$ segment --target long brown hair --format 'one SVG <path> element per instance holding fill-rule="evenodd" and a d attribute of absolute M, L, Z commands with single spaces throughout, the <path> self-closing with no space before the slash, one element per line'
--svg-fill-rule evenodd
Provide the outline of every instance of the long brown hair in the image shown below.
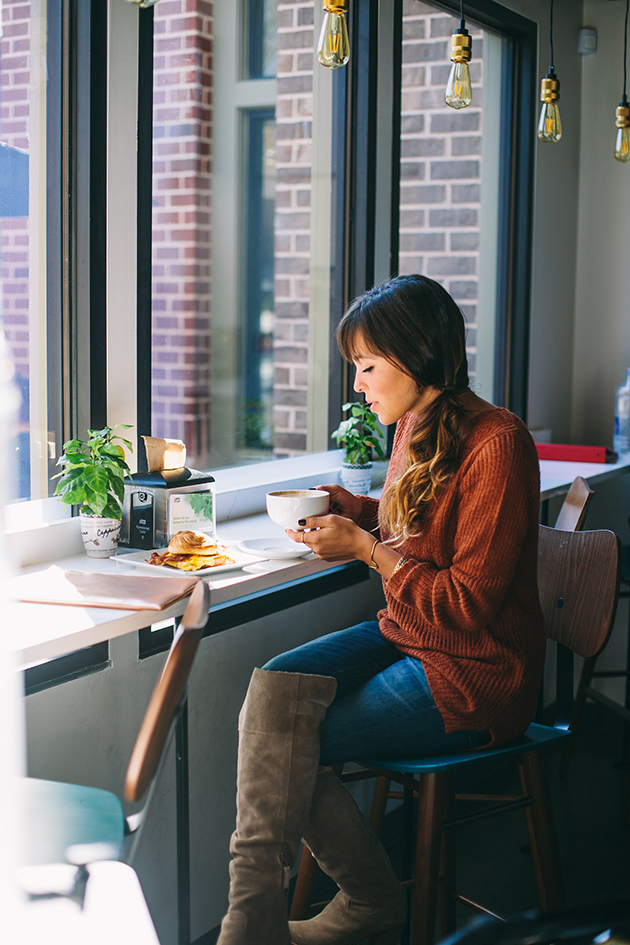
<path fill-rule="evenodd" d="M 373 353 L 385 358 L 402 370 L 414 380 L 419 392 L 430 386 L 440 392 L 417 419 L 409 444 L 405 471 L 387 488 L 381 502 L 381 523 L 397 545 L 419 532 L 423 517 L 442 486 L 449 480 L 457 469 L 461 446 L 466 434 L 466 415 L 460 397 L 469 387 L 465 342 L 465 324 L 461 311 L 443 287 L 429 278 L 415 274 L 399 276 L 368 291 L 350 305 L 337 328 L 337 341 L 344 359 L 353 361 L 361 342 Z"/>

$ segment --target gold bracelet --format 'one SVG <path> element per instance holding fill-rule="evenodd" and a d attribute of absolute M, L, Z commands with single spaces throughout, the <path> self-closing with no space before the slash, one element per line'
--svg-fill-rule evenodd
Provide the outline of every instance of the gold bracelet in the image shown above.
<path fill-rule="evenodd" d="M 374 559 L 374 552 L 377 545 L 380 544 L 380 540 L 376 539 L 373 544 L 370 554 L 369 568 L 379 571 L 379 568 L 377 564 Z"/>

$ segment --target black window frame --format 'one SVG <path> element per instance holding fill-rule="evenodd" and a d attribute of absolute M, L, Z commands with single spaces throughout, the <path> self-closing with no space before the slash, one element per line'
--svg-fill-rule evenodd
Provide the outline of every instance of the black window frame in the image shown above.
<path fill-rule="evenodd" d="M 49 360 L 62 366 L 62 397 L 49 378 L 48 401 L 50 429 L 57 431 L 56 456 L 64 440 L 84 435 L 83 423 L 98 429 L 106 424 L 107 385 L 106 350 L 106 234 L 107 6 L 98 0 L 47 0 L 47 61 L 48 71 L 46 155 L 47 171 L 46 225 L 47 239 L 47 352 Z M 108 642 L 103 642 L 25 670 L 25 690 L 27 695 L 110 667 Z M 78 360 L 88 349 L 88 363 L 83 373 L 79 372 Z M 87 381 L 87 391 L 80 385 Z"/>
<path fill-rule="evenodd" d="M 139 8 L 138 77 L 137 215 L 137 287 L 136 308 L 137 360 L 136 388 L 138 448 L 137 461 L 138 471 L 146 471 L 147 463 L 142 436 L 152 434 L 152 360 L 150 355 L 152 339 L 152 258 L 153 194 L 151 169 L 153 165 L 153 71 L 154 49 L 154 7 Z"/>
<path fill-rule="evenodd" d="M 61 441 L 86 434 L 86 427 L 99 428 L 106 424 L 107 392 L 106 336 L 106 233 L 107 133 L 107 5 L 97 0 L 48 0 L 49 54 L 60 77 L 59 87 L 49 87 L 47 144 L 48 178 L 47 203 L 47 289 L 49 357 L 58 358 L 62 368 L 63 400 L 55 405 Z"/>

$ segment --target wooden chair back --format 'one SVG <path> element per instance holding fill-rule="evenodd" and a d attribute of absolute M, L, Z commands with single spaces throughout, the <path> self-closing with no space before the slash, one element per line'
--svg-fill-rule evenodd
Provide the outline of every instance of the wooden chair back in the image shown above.
<path fill-rule="evenodd" d="M 560 530 L 575 531 L 581 530 L 588 507 L 594 494 L 584 479 L 578 476 L 574 480 L 566 496 L 555 523 L 555 528 Z"/>
<path fill-rule="evenodd" d="M 618 596 L 620 561 L 620 541 L 612 531 L 604 530 L 573 532 L 539 526 L 538 571 L 539 594 L 547 636 L 585 658 L 598 655 L 608 641 L 614 621 Z"/>
<path fill-rule="evenodd" d="M 208 585 L 200 580 L 192 591 L 182 619 L 177 629 L 169 652 L 145 714 L 128 766 L 124 790 L 125 796 L 129 801 L 138 801 L 143 797 L 154 777 L 169 741 L 169 736 L 176 716 L 185 694 L 190 673 L 201 636 L 208 620 L 210 593 Z"/>

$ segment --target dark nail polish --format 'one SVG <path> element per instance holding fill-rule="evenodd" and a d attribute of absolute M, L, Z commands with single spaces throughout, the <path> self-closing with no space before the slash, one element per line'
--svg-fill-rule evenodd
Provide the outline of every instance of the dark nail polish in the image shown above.
<path fill-rule="evenodd" d="M 302 519 L 297 521 L 299 526 L 305 526 L 306 524 L 306 520 L 304 519 Z"/>

